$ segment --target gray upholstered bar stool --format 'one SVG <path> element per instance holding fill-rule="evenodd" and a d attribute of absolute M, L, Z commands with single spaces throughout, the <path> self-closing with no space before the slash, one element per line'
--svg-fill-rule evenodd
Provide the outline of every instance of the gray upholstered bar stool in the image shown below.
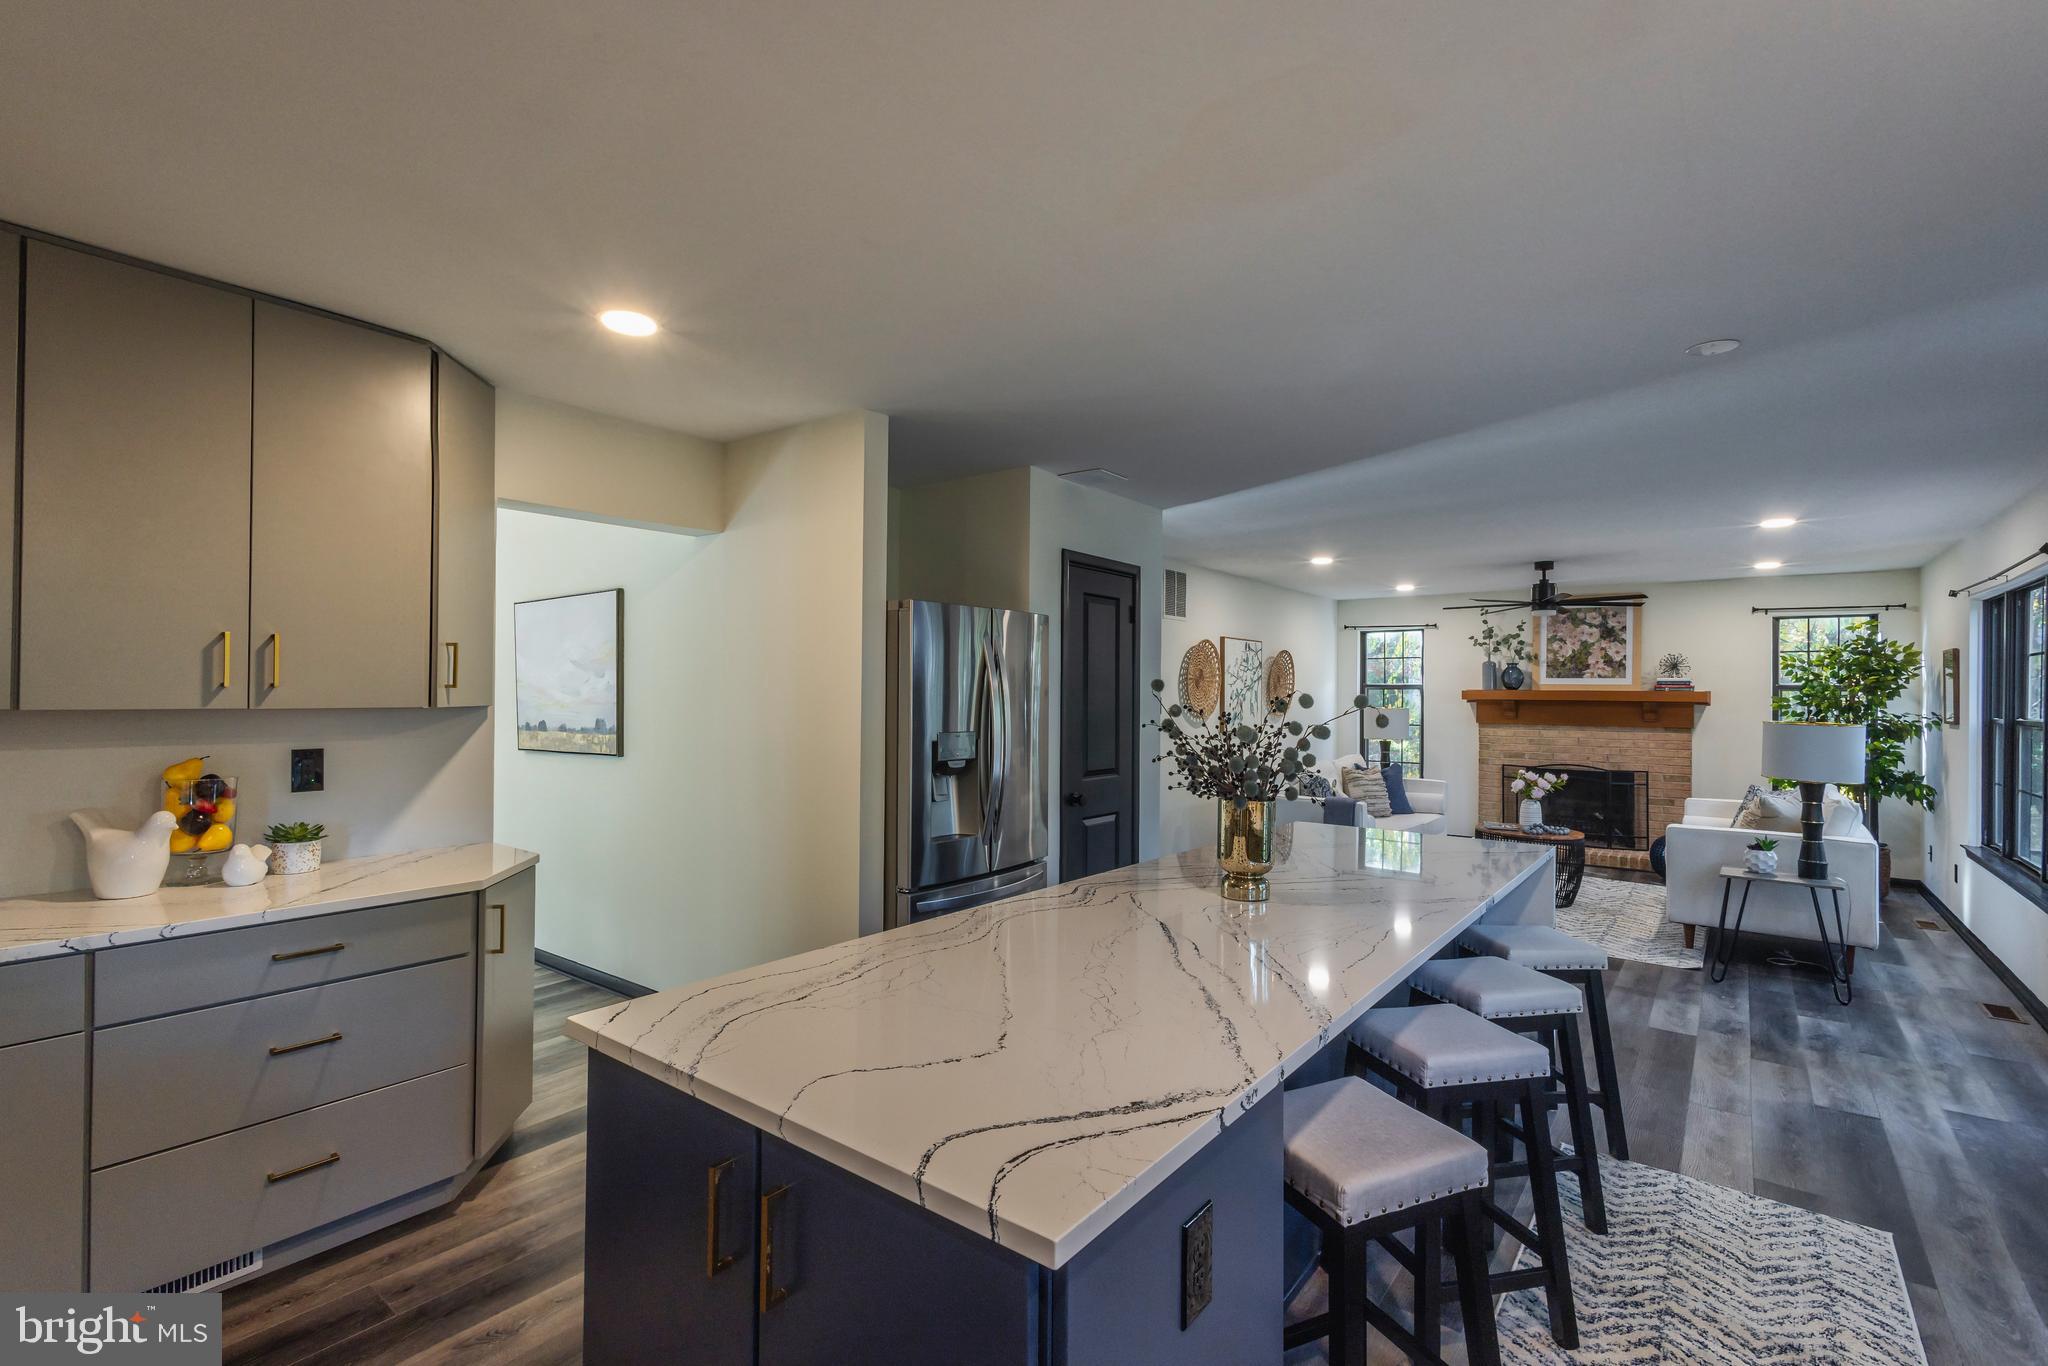
<path fill-rule="evenodd" d="M 1480 924 L 1465 930 L 1458 942 L 1461 949 L 1473 954 L 1502 958 L 1576 985 L 1583 992 L 1591 1035 L 1598 1089 L 1588 1091 L 1588 1103 L 1601 1110 L 1611 1157 L 1627 1161 L 1629 1154 L 1625 1120 L 1604 990 L 1604 973 L 1610 961 L 1602 948 L 1547 925 Z"/>
<path fill-rule="evenodd" d="M 1329 1310 L 1285 1329 L 1285 1350 L 1327 1335 L 1331 1366 L 1364 1366 L 1369 1328 L 1376 1328 L 1412 1360 L 1441 1361 L 1436 1350 L 1370 1300 L 1365 1265 L 1369 1243 L 1412 1230 L 1419 1246 L 1428 1227 L 1431 1243 L 1447 1242 L 1456 1270 L 1468 1361 L 1475 1366 L 1497 1366 L 1500 1358 L 1487 1278 L 1483 1194 L 1488 1182 L 1488 1155 L 1479 1144 L 1356 1077 L 1346 1077 L 1284 1093 L 1286 1200 L 1320 1230 L 1329 1289 Z M 1418 1276 L 1416 1314 L 1437 1313 L 1435 1297 L 1424 1298 Z"/>
<path fill-rule="evenodd" d="M 1399 1096 L 1431 1117 L 1455 1124 L 1470 1105 L 1478 1144 L 1493 1154 L 1504 1114 L 1519 1111 L 1536 1224 L 1532 1231 L 1492 1198 L 1483 1203 L 1485 1217 L 1540 1256 L 1540 1265 L 1492 1273 L 1488 1278 L 1488 1293 L 1497 1295 L 1532 1286 L 1544 1288 L 1553 1339 L 1568 1351 L 1579 1344 L 1556 1181 L 1556 1159 L 1545 1120 L 1552 1059 L 1544 1046 L 1451 1004 L 1370 1009 L 1349 1031 L 1348 1071 L 1390 1081 Z M 1384 1246 L 1414 1274 L 1418 1295 L 1417 1326 L 1426 1350 L 1438 1350 L 1441 1251 L 1427 1224 L 1418 1233 L 1413 1254 L 1388 1240 Z"/>
<path fill-rule="evenodd" d="M 1579 990 L 1571 984 L 1499 957 L 1440 958 L 1415 971 L 1409 982 L 1413 999 L 1448 1003 L 1515 1032 L 1533 1037 L 1552 1060 L 1572 1132 L 1573 1153 L 1557 1159 L 1557 1168 L 1578 1173 L 1585 1226 L 1597 1234 L 1608 1232 L 1597 1147 L 1591 1120 L 1579 1020 L 1583 1002 Z M 1510 1160 L 1495 1163 L 1494 1176 L 1503 1178 L 1522 1174 L 1521 1165 Z M 1545 1085 L 1543 1125 L 1548 1127 L 1548 1107 L 1555 1097 Z"/>

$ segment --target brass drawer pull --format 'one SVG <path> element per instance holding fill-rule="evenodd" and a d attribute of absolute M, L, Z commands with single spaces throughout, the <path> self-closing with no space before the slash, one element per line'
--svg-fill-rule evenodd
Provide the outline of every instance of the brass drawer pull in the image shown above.
<path fill-rule="evenodd" d="M 762 1194 L 760 1201 L 761 1250 L 758 1283 L 758 1306 L 760 1312 L 766 1313 L 787 1298 L 791 1292 L 789 1287 L 775 1285 L 774 1280 L 774 1231 L 773 1218 L 776 1205 L 792 1188 L 786 1183 Z"/>
<path fill-rule="evenodd" d="M 507 904 L 491 904 L 487 909 L 497 912 L 497 947 L 486 950 L 488 956 L 507 953 Z"/>
<path fill-rule="evenodd" d="M 707 1181 L 707 1203 L 708 1209 L 706 1255 L 706 1274 L 708 1279 L 733 1266 L 739 1258 L 737 1253 L 720 1254 L 720 1192 L 723 1177 L 737 1163 L 734 1157 L 709 1166 Z"/>
<path fill-rule="evenodd" d="M 275 690 L 281 685 L 281 633 L 274 632 L 270 637 L 269 646 L 269 680 L 268 685 L 271 690 Z"/>
<path fill-rule="evenodd" d="M 339 1158 L 338 1152 L 332 1152 L 324 1157 L 285 1171 L 268 1173 L 266 1177 L 266 1183 L 274 1183 L 304 1174 L 338 1162 Z"/>
<path fill-rule="evenodd" d="M 232 686 L 232 658 L 233 644 L 232 629 L 222 632 L 223 651 L 222 675 L 220 689 L 224 691 Z"/>
<path fill-rule="evenodd" d="M 342 951 L 347 946 L 343 943 L 336 943 L 326 946 L 272 954 L 271 962 L 284 962 Z"/>
<path fill-rule="evenodd" d="M 344 1036 L 339 1030 L 327 1036 L 284 1046 L 273 1046 L 269 1048 L 269 1055 L 276 1056 L 291 1053 L 340 1041 Z"/>

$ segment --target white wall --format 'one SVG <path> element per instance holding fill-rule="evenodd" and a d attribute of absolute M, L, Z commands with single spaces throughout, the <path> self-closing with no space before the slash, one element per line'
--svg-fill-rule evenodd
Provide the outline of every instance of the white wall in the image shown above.
<path fill-rule="evenodd" d="M 1162 672 L 1171 701 L 1181 658 L 1188 647 L 1205 638 L 1213 642 L 1224 634 L 1262 640 L 1269 660 L 1282 648 L 1292 652 L 1298 691 L 1309 693 L 1317 704 L 1309 718 L 1318 720 L 1344 710 L 1355 693 L 1355 666 L 1344 671 L 1345 683 L 1338 683 L 1336 602 L 1192 565 L 1167 560 L 1164 567 L 1188 574 L 1188 616 L 1162 619 Z M 1166 853 L 1213 845 L 1215 838 L 1215 805 L 1174 789 L 1163 792 L 1159 848 Z M 1328 774 L 1328 760 L 1355 742 L 1356 729 L 1348 723 L 1337 728 L 1331 741 L 1314 745 Z M 1140 747 L 1145 759 L 1165 750 L 1158 733 L 1147 730 Z M 1147 699 L 1147 715 L 1157 715 Z"/>
<path fill-rule="evenodd" d="M 1981 674 L 1979 601 L 1997 590 L 1989 587 L 1974 598 L 1950 598 L 1947 591 L 1999 571 L 2039 547 L 2048 536 L 2048 488 L 2041 489 L 1972 536 L 1931 561 L 1920 574 L 1927 696 L 1938 697 L 1940 657 L 1945 648 L 1962 649 L 1963 725 L 1930 742 L 1930 775 L 1944 798 L 1929 820 L 1925 841 L 1935 850 L 1925 881 L 1996 956 L 2038 996 L 2048 998 L 2048 912 L 2038 908 L 1963 855 L 1963 846 L 1978 843 L 1981 833 Z M 2019 583 L 2048 574 L 2048 567 L 2036 561 L 2011 582 Z"/>
<path fill-rule="evenodd" d="M 650 987 L 668 987 L 846 939 L 880 924 L 881 691 L 886 425 L 878 415 L 855 413 L 734 443 L 727 449 L 725 531 L 702 539 L 508 509 L 500 512 L 497 838 L 540 851 L 539 947 Z M 517 751 L 513 724 L 512 603 L 521 600 L 613 586 L 625 588 L 623 758 Z"/>
<path fill-rule="evenodd" d="M 725 523 L 724 448 L 715 442 L 501 389 L 496 396 L 496 489 L 501 505 L 550 511 L 620 524 L 691 533 L 717 532 Z"/>
<path fill-rule="evenodd" d="M 1845 575 L 1765 575 L 1703 582 L 1603 585 L 1648 594 L 1642 613 L 1642 663 L 1647 673 L 1659 655 L 1672 650 L 1688 655 L 1696 687 L 1714 694 L 1694 733 L 1694 796 L 1738 796 L 1760 777 L 1761 723 L 1769 718 L 1773 629 L 1769 617 L 1750 613 L 1750 606 L 1816 606 L 1907 603 L 1911 610 L 1880 613 L 1881 628 L 1888 638 L 1920 640 L 1922 595 L 1919 571 L 1897 570 Z M 1442 610 L 1478 596 L 1521 596 L 1525 585 L 1486 594 L 1342 601 L 1337 608 L 1340 627 L 1438 622 L 1441 628 L 1425 632 L 1425 775 L 1450 782 L 1450 829 L 1470 830 L 1475 820 L 1478 727 L 1472 706 L 1458 694 L 1481 686 L 1481 654 L 1468 640 L 1479 628 L 1478 612 Z M 1887 801 L 1879 817 L 1884 839 L 1893 846 L 1895 875 L 1917 879 L 1923 862 L 1920 812 L 1902 803 Z M 1356 691 L 1358 632 L 1339 632 L 1340 688 Z M 1596 592 L 1602 585 L 1573 585 L 1573 591 Z M 1918 707 L 1917 694 L 1903 704 Z"/>

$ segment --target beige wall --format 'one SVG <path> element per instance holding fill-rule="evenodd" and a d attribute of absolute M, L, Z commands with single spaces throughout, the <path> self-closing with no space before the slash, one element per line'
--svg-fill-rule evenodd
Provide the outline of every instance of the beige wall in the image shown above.
<path fill-rule="evenodd" d="M 1029 518 L 1031 470 L 1020 467 L 974 477 L 896 490 L 897 509 L 890 538 L 895 553 L 889 597 L 953 602 L 1006 609 L 1024 609 L 1030 598 L 1030 551 Z"/>
<path fill-rule="evenodd" d="M 724 532 L 700 539 L 511 510 L 500 512 L 497 837 L 541 851 L 538 943 L 543 949 L 653 987 L 671 986 L 849 938 L 880 923 L 881 687 L 886 497 L 886 420 L 856 413 L 732 443 L 726 454 Z M 616 759 L 517 751 L 514 729 L 511 604 L 522 599 L 617 586 L 625 589 L 623 757 Z"/>
<path fill-rule="evenodd" d="M 1973 597 L 1950 598 L 1947 591 L 1994 573 L 2040 547 L 2048 533 L 2048 487 L 2017 503 L 1998 519 L 1930 562 L 1919 575 L 1919 595 L 1923 604 L 1923 641 L 1926 696 L 1938 699 L 1940 657 L 1943 649 L 1962 649 L 1963 726 L 1945 731 L 1930 743 L 1929 777 L 1942 792 L 1942 802 L 1928 820 L 1926 843 L 1935 850 L 1926 883 L 2036 996 L 2048 998 L 2048 915 L 1963 856 L 1963 846 L 1977 843 L 1981 835 L 1981 601 L 1998 590 L 1989 587 Z M 2048 566 L 2036 561 L 2011 582 L 2024 582 L 2048 573 Z"/>
<path fill-rule="evenodd" d="M 1648 593 L 1642 617 L 1642 658 L 1645 671 L 1667 650 L 1688 655 L 1697 688 L 1712 692 L 1714 702 L 1701 713 L 1693 750 L 1694 796 L 1738 796 L 1759 777 L 1761 724 L 1769 717 L 1772 630 L 1767 617 L 1750 613 L 1751 605 L 1910 604 L 1910 610 L 1882 613 L 1881 628 L 1888 637 L 1918 641 L 1922 597 L 1919 571 L 1896 570 L 1846 575 L 1768 575 L 1690 583 L 1605 585 Z M 1449 780 L 1451 830 L 1470 831 L 1475 820 L 1478 731 L 1471 704 L 1460 699 L 1460 691 L 1480 687 L 1481 655 L 1467 640 L 1479 627 L 1477 612 L 1442 610 L 1477 596 L 1514 596 L 1526 593 L 1526 585 L 1487 594 L 1341 601 L 1337 609 L 1340 627 L 1438 622 L 1442 627 L 1425 633 L 1425 777 Z M 1881 815 L 1882 834 L 1893 847 L 1895 873 L 1917 878 L 1923 861 L 1920 812 L 1901 803 L 1887 802 Z M 1358 632 L 1341 628 L 1338 646 L 1339 687 L 1356 691 Z M 1603 585 L 1572 585 L 1573 591 L 1595 591 Z"/>
<path fill-rule="evenodd" d="M 712 533 L 724 526 L 723 449 L 718 443 L 500 389 L 496 403 L 497 493 L 500 505 L 545 510 L 617 524 L 686 533 Z"/>

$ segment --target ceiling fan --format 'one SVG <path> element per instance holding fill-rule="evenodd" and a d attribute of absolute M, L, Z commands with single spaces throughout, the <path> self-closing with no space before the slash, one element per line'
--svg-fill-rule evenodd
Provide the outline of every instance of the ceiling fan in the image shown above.
<path fill-rule="evenodd" d="M 1550 615 L 1561 609 L 1626 606 L 1634 606 L 1647 601 L 1643 593 L 1611 593 L 1580 595 L 1560 592 L 1550 579 L 1549 573 L 1555 566 L 1555 561 L 1536 561 L 1534 566 L 1540 577 L 1532 586 L 1527 600 L 1478 599 L 1471 603 L 1449 607 L 1442 610 L 1478 610 L 1485 614 L 1514 610 L 1526 610 L 1538 615 Z"/>

